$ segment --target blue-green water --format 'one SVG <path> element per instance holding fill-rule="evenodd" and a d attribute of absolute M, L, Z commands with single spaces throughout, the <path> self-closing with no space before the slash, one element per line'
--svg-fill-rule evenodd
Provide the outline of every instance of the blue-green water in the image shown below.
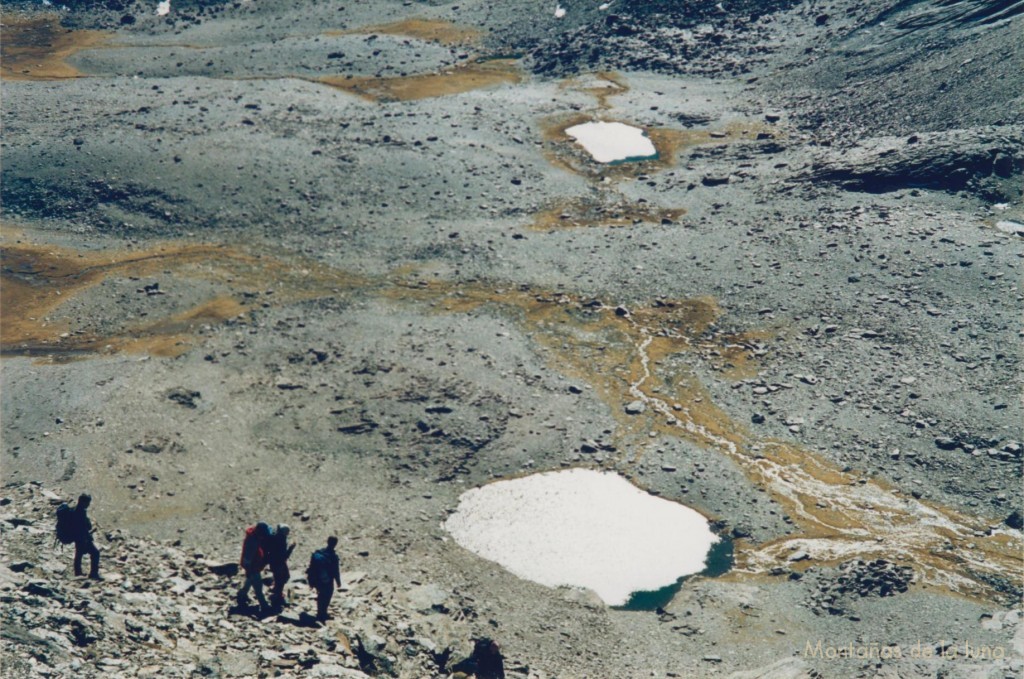
<path fill-rule="evenodd" d="M 654 610 L 666 606 L 680 590 L 685 580 L 691 576 L 683 576 L 673 583 L 657 590 L 636 592 L 632 594 L 628 602 L 624 606 L 614 607 L 621 610 L 641 611 Z M 729 571 L 734 563 L 733 545 L 731 540 L 723 536 L 719 536 L 719 541 L 712 546 L 708 553 L 705 563 L 705 569 L 696 575 L 707 577 L 717 577 Z"/>
<path fill-rule="evenodd" d="M 642 156 L 633 156 L 613 161 L 607 164 L 612 166 L 630 163 L 645 162 L 645 161 L 658 160 L 661 155 L 657 152 L 652 155 Z"/>

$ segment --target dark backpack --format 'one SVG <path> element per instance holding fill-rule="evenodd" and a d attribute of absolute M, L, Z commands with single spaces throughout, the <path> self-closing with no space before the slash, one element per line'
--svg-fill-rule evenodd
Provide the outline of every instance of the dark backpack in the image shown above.
<path fill-rule="evenodd" d="M 63 503 L 56 509 L 56 540 L 65 545 L 73 543 L 77 539 L 74 517 L 74 510 L 67 503 Z"/>
<path fill-rule="evenodd" d="M 307 583 L 311 586 L 317 586 L 330 580 L 329 565 L 327 557 L 321 550 L 317 550 L 312 553 L 309 565 L 306 572 Z"/>

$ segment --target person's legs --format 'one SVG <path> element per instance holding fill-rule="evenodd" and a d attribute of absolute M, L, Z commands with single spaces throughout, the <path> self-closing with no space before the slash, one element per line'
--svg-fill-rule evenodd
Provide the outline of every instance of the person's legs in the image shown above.
<path fill-rule="evenodd" d="M 284 593 L 285 587 L 290 578 L 290 572 L 286 565 L 273 570 L 273 586 L 271 594 L 271 604 L 276 607 L 282 607 L 286 605 Z"/>
<path fill-rule="evenodd" d="M 93 542 L 90 540 L 87 550 L 90 557 L 90 569 L 89 578 L 95 579 L 99 579 L 99 568 L 100 552 Z"/>
<path fill-rule="evenodd" d="M 253 570 L 248 577 L 260 606 L 263 609 L 268 609 L 269 607 L 263 592 L 263 585 L 261 573 Z"/>
<path fill-rule="evenodd" d="M 78 576 L 82 576 L 82 561 L 84 554 L 83 548 L 84 546 L 82 542 L 76 540 L 75 545 L 75 550 L 73 568 L 74 575 Z"/>
<path fill-rule="evenodd" d="M 237 593 L 237 598 L 241 601 L 245 600 L 248 596 L 248 592 L 250 588 L 250 584 L 249 580 L 248 573 L 246 573 L 243 581 L 243 585 Z"/>
<path fill-rule="evenodd" d="M 250 571 L 246 570 L 244 573 L 244 580 L 243 585 L 237 594 L 237 598 L 240 604 L 247 603 L 249 590 L 253 587 L 253 580 Z"/>
<path fill-rule="evenodd" d="M 326 615 L 325 613 L 326 609 L 325 601 L 326 591 L 323 586 L 316 586 L 317 598 L 317 619 L 321 620 L 325 619 Z"/>
<path fill-rule="evenodd" d="M 326 585 L 317 586 L 317 620 L 328 620 L 328 610 L 333 594 L 333 583 Z"/>

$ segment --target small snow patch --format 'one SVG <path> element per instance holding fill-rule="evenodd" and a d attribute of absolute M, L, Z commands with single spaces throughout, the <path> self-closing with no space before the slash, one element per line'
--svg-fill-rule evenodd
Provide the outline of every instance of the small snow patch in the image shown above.
<path fill-rule="evenodd" d="M 155 13 L 158 16 L 164 16 L 169 14 L 171 4 L 170 0 L 163 0 L 158 3 Z"/>

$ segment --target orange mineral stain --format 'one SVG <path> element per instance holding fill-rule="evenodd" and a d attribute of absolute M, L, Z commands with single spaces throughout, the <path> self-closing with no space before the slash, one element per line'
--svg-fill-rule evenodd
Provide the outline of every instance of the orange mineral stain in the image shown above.
<path fill-rule="evenodd" d="M 29 17 L 5 16 L 0 27 L 0 78 L 7 80 L 56 80 L 83 77 L 83 73 L 66 63 L 66 59 L 79 51 L 97 46 L 108 40 L 112 34 L 100 31 L 66 29 L 62 27 L 58 16 L 50 14 Z"/>
<path fill-rule="evenodd" d="M 543 231 L 572 228 L 603 227 L 601 228 L 632 226 L 638 224 L 673 224 L 687 211 L 681 208 L 661 208 L 642 202 L 629 202 L 624 199 L 614 200 L 601 197 L 588 197 L 578 199 L 558 202 L 536 214 L 530 228 L 534 230 Z"/>
<path fill-rule="evenodd" d="M 449 22 L 420 18 L 412 18 L 396 22 L 368 26 L 342 31 L 328 31 L 325 35 L 340 35 L 355 34 L 366 35 L 377 34 L 401 36 L 447 45 L 461 45 L 477 43 L 482 34 L 480 30 L 470 27 L 460 26 Z"/>
<path fill-rule="evenodd" d="M 328 76 L 318 81 L 378 103 L 418 100 L 453 95 L 475 90 L 520 82 L 521 76 L 516 61 L 507 59 L 474 62 L 440 72 L 407 76 L 382 78 L 345 76 Z"/>
<path fill-rule="evenodd" d="M 195 332 L 202 327 L 215 325 L 247 313 L 248 309 L 236 296 L 263 290 L 270 279 L 284 288 L 273 300 L 278 304 L 342 293 L 366 282 L 309 261 L 287 261 L 220 245 L 171 242 L 158 244 L 142 250 L 76 250 L 52 245 L 27 243 L 16 231 L 5 229 L 0 255 L 0 350 L 4 356 L 22 355 L 53 359 L 79 358 L 98 353 L 133 352 L 163 356 L 178 355 L 193 345 Z M 204 288 L 192 306 L 168 311 L 166 316 L 141 321 L 130 318 L 110 318 L 107 331 L 101 332 L 88 325 L 93 319 L 73 313 L 63 313 L 69 303 L 91 295 L 103 297 L 105 293 L 97 288 L 106 281 L 133 280 L 159 275 L 168 284 L 187 290 L 195 280 L 214 282 L 214 292 Z"/>

